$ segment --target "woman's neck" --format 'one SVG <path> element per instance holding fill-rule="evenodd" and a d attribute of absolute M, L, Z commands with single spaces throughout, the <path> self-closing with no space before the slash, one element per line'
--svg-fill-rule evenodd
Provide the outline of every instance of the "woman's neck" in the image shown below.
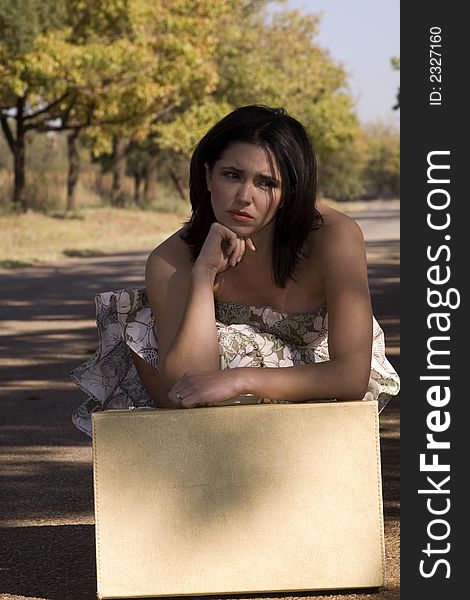
<path fill-rule="evenodd" d="M 271 264 L 272 262 L 274 227 L 272 221 L 270 224 L 253 234 L 251 238 L 256 249 L 255 252 L 248 250 L 245 254 L 246 258 L 250 257 L 257 263 L 262 263 Z"/>

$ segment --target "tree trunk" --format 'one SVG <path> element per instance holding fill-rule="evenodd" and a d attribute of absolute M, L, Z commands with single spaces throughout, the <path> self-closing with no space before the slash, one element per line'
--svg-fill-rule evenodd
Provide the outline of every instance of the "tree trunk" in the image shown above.
<path fill-rule="evenodd" d="M 172 180 L 180 195 L 181 199 L 185 201 L 189 201 L 189 190 L 183 178 L 174 171 L 173 169 L 169 168 L 169 172 Z"/>
<path fill-rule="evenodd" d="M 126 153 L 129 143 L 128 139 L 115 137 L 113 143 L 113 181 L 111 195 L 111 202 L 114 207 L 123 207 L 125 203 L 125 199 L 123 187 L 122 188 L 126 169 Z"/>
<path fill-rule="evenodd" d="M 145 180 L 144 195 L 146 203 L 151 202 L 156 199 L 157 195 L 157 172 L 158 148 L 155 144 L 151 144 L 149 148 L 149 159 L 145 171 Z"/>
<path fill-rule="evenodd" d="M 77 144 L 80 132 L 79 128 L 75 129 L 69 134 L 67 139 L 68 143 L 68 159 L 69 163 L 68 167 L 67 190 L 67 198 L 66 211 L 76 211 L 77 207 L 76 190 L 76 184 L 77 184 L 80 167 L 80 159 Z"/>
<path fill-rule="evenodd" d="M 140 207 L 142 206 L 142 202 L 141 186 L 143 178 L 141 171 L 136 171 L 134 174 L 134 201 L 137 206 Z"/>
<path fill-rule="evenodd" d="M 28 204 L 25 187 L 25 133 L 24 120 L 23 116 L 25 103 L 25 98 L 19 98 L 17 102 L 16 125 L 16 139 L 14 142 L 13 155 L 14 153 L 14 178 L 13 201 L 16 208 L 20 208 L 25 213 L 28 209 Z"/>

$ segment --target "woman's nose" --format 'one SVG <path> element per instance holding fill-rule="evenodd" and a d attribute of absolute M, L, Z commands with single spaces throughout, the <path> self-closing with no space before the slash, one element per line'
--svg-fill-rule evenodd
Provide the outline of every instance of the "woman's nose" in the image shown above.
<path fill-rule="evenodd" d="M 244 204 L 250 204 L 252 201 L 252 187 L 249 182 L 242 182 L 238 188 L 236 197 L 238 201 Z"/>

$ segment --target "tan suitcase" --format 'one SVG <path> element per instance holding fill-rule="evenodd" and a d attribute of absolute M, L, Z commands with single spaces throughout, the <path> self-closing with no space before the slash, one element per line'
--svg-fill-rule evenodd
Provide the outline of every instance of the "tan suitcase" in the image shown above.
<path fill-rule="evenodd" d="M 210 407 L 187 410 L 162 410 L 144 409 L 111 411 L 93 414 L 93 443 L 98 593 L 99 598 L 122 598 L 183 595 L 298 591 L 374 587 L 384 585 L 384 547 L 378 418 L 376 402 L 359 402 L 249 405 Z"/>

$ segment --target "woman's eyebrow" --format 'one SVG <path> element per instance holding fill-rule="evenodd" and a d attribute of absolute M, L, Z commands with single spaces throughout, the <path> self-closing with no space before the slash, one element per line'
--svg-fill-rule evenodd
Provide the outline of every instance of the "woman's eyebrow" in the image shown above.
<path fill-rule="evenodd" d="M 221 165 L 221 168 L 225 169 L 229 169 L 234 171 L 238 173 L 242 173 L 244 172 L 243 170 L 231 165 L 227 165 L 229 164 L 225 165 Z"/>
<path fill-rule="evenodd" d="M 257 173 L 257 177 L 258 176 L 262 178 L 267 179 L 275 183 L 279 184 L 280 182 L 276 177 L 269 175 L 261 173 Z M 231 170 L 237 173 L 244 173 L 244 170 L 236 167 L 234 166 L 226 165 L 222 165 L 222 168 L 225 169 Z"/>

